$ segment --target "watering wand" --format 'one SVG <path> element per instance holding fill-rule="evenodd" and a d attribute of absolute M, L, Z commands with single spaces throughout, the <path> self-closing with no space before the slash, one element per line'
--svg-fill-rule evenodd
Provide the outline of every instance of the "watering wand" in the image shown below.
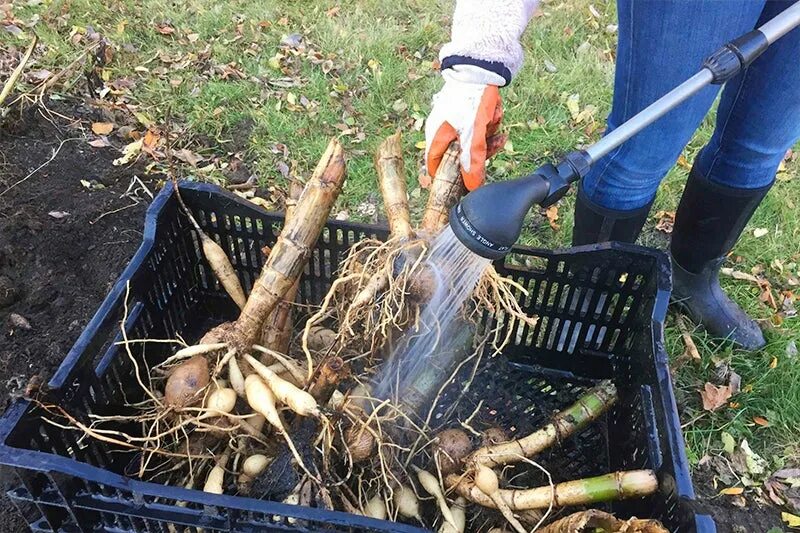
<path fill-rule="evenodd" d="M 449 222 L 456 237 L 471 251 L 485 258 L 498 259 L 506 255 L 519 237 L 525 215 L 536 204 L 547 208 L 564 196 L 572 183 L 584 177 L 595 162 L 692 96 L 710 84 L 721 85 L 752 63 L 768 46 L 800 24 L 800 0 L 760 27 L 731 41 L 705 59 L 700 71 L 587 148 L 569 153 L 557 165 L 545 164 L 523 178 L 485 185 L 468 194 L 451 210 Z"/>

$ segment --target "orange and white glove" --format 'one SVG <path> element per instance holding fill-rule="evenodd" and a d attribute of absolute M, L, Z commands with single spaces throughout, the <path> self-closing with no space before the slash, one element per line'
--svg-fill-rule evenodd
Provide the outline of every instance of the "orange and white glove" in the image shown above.
<path fill-rule="evenodd" d="M 443 88 L 434 96 L 432 108 L 425 125 L 426 145 L 426 165 L 429 176 L 433 177 L 449 144 L 458 139 L 461 149 L 460 163 L 466 188 L 473 190 L 482 184 L 485 178 L 485 161 L 504 145 L 506 137 L 497 133 L 502 119 L 503 111 L 499 88 L 508 84 L 522 65 L 523 53 L 520 38 L 535 10 L 538 0 L 457 0 L 451 31 L 451 40 L 443 46 L 440 55 L 442 74 L 445 82 Z"/>
<path fill-rule="evenodd" d="M 468 190 L 473 190 L 482 184 L 485 178 L 485 162 L 498 148 L 495 136 L 501 123 L 503 112 L 498 84 L 467 81 L 461 81 L 457 73 L 446 69 L 442 74 L 445 80 L 443 88 L 434 96 L 432 109 L 427 119 L 425 128 L 426 142 L 426 164 L 429 175 L 433 177 L 450 143 L 457 140 L 460 145 L 460 164 L 464 181 Z M 494 81 L 491 76 L 487 75 L 485 81 Z"/>

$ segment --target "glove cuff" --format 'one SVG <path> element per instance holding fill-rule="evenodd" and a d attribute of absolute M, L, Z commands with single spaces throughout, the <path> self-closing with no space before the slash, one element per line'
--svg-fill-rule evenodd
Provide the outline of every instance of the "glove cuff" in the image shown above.
<path fill-rule="evenodd" d="M 511 70 L 501 62 L 484 60 L 461 55 L 451 55 L 441 59 L 441 71 L 452 70 L 455 74 L 453 77 L 462 81 L 468 81 L 495 85 L 503 87 L 511 83 L 512 75 Z M 478 67 L 476 68 L 462 68 L 465 67 Z"/>

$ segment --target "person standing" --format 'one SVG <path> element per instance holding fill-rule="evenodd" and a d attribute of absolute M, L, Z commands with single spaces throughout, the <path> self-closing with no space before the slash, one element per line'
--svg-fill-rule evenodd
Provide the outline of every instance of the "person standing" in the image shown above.
<path fill-rule="evenodd" d="M 729 339 L 744 349 L 755 350 L 766 344 L 760 328 L 719 286 L 718 271 L 752 215 L 773 184 L 778 167 L 788 149 L 800 138 L 800 27 L 773 44 L 746 69 L 727 82 L 721 92 L 714 133 L 695 159 L 677 209 L 670 250 L 673 267 L 673 298 L 713 336 Z M 457 0 L 450 39 L 440 53 L 444 86 L 434 97 L 425 129 L 427 171 L 432 177 L 450 141 L 459 140 L 462 149 L 460 161 L 466 187 L 471 190 L 484 183 L 488 139 L 497 132 L 502 120 L 501 88 L 511 83 L 524 58 L 520 38 L 537 4 L 531 0 Z M 794 3 L 789 0 L 617 0 L 619 34 L 612 108 L 607 120 L 606 134 L 698 71 L 705 57 L 731 40 L 763 24 Z M 720 87 L 709 86 L 598 161 L 578 186 L 572 242 L 575 246 L 607 241 L 634 242 L 643 227 L 660 184 L 712 106 Z"/>

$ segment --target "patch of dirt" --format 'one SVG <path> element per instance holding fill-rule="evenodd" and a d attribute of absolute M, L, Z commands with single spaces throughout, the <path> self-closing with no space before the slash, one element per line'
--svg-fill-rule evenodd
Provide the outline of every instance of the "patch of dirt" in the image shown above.
<path fill-rule="evenodd" d="M 9 398 L 22 392 L 31 377 L 39 375 L 46 381 L 59 365 L 141 242 L 144 214 L 150 199 L 140 186 L 137 194 L 125 196 L 137 168 L 116 167 L 111 163 L 120 153 L 110 148 L 94 149 L 82 139 L 65 142 L 54 159 L 25 181 L 8 190 L 14 184 L 51 158 L 62 140 L 81 136 L 79 132 L 54 125 L 37 114 L 0 130 L 0 290 L 0 411 L 4 410 Z M 24 531 L 24 523 L 8 500 L 0 499 L 0 531 Z M 93 190 L 87 189 L 80 180 L 97 182 Z M 5 495 L 7 476 L 0 483 L 0 492 Z M 68 109 L 60 112 L 69 116 L 75 111 Z M 147 183 L 148 188 L 155 194 L 154 184 Z M 23 317 L 30 329 L 18 318 Z"/>
<path fill-rule="evenodd" d="M 697 498 L 696 512 L 709 515 L 716 521 L 718 533 L 765 533 L 773 528 L 784 529 L 779 510 L 772 506 L 760 504 L 754 501 L 750 495 L 746 495 L 746 507 L 741 507 L 734 504 L 734 497 L 722 495 L 718 495 L 718 491 L 714 490 L 714 471 L 710 468 L 698 467 L 693 471 L 692 476 Z"/>

